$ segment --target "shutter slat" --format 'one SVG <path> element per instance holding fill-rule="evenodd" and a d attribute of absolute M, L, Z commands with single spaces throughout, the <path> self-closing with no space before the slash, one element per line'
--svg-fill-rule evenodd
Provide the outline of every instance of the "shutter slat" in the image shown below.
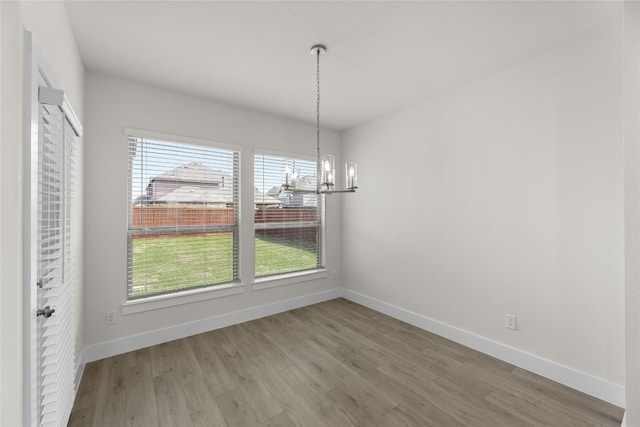
<path fill-rule="evenodd" d="M 42 320 L 41 327 L 40 362 L 41 372 L 39 383 L 41 400 L 40 415 L 40 425 L 66 425 L 73 404 L 75 385 L 75 378 L 77 321 L 75 298 L 76 282 L 74 262 L 77 250 L 72 243 L 73 222 L 72 207 L 75 202 L 75 162 L 74 158 L 78 137 L 58 107 L 41 105 L 41 132 L 39 162 L 39 206 L 38 210 L 39 242 L 38 271 L 44 288 L 40 291 L 40 305 L 54 308 L 55 312 L 52 317 Z"/>

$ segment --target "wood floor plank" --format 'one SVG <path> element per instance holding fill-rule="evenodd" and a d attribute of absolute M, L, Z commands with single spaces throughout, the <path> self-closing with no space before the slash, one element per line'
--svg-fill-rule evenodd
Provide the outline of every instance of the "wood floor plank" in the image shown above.
<path fill-rule="evenodd" d="M 250 360 L 256 375 L 274 398 L 282 404 L 283 411 L 294 425 L 302 427 L 308 426 L 313 427 L 318 426 L 318 427 L 327 425 L 321 418 L 320 414 L 314 409 L 307 402 L 295 388 L 293 384 L 288 383 L 282 376 L 282 370 L 277 370 L 267 362 L 257 357 Z"/>
<path fill-rule="evenodd" d="M 361 379 L 367 382 L 388 394 L 395 397 L 398 403 L 393 409 L 385 414 L 385 418 L 397 418 L 407 420 L 411 419 L 420 420 L 413 425 L 428 426 L 455 426 L 460 424 L 444 410 L 440 408 L 432 403 L 428 393 L 417 392 L 406 386 L 407 381 L 402 375 L 398 375 L 398 370 L 385 373 L 384 366 L 379 366 L 375 371 L 369 372 Z M 413 382 L 420 384 L 424 389 L 428 389 L 432 380 L 431 375 L 424 375 L 421 371 L 414 369 L 411 377 Z"/>
<path fill-rule="evenodd" d="M 295 427 L 295 425 L 285 413 L 281 413 L 263 423 L 262 422 L 262 427 Z"/>
<path fill-rule="evenodd" d="M 153 379 L 158 421 L 157 425 L 163 427 L 169 427 L 180 426 L 189 427 L 193 425 L 191 418 L 189 409 L 187 404 L 183 387 L 184 383 L 179 373 L 169 372 L 156 376 Z M 106 425 L 122 425 L 120 424 L 103 424 Z"/>
<path fill-rule="evenodd" d="M 94 405 L 96 400 L 96 394 L 98 390 L 98 386 L 103 369 L 105 365 L 104 363 L 97 362 L 87 363 L 84 369 L 81 382 L 78 388 L 77 397 L 74 405 L 74 409 L 82 409 L 90 405 Z"/>
<path fill-rule="evenodd" d="M 95 401 L 95 411 L 92 425 L 98 427 L 108 425 L 125 425 L 125 414 L 122 409 L 126 404 L 126 377 L 124 368 L 127 366 L 126 359 L 126 355 L 118 355 L 105 360 L 98 384 Z"/>
<path fill-rule="evenodd" d="M 614 406 L 588 395 L 573 390 L 566 386 L 548 380 L 538 375 L 520 368 L 513 369 L 513 376 L 518 379 L 518 383 L 530 391 L 534 390 L 544 395 L 544 396 L 569 408 L 577 406 L 585 408 L 589 408 L 588 412 L 590 417 L 593 417 L 605 423 L 617 419 L 620 414 L 620 410 Z"/>
<path fill-rule="evenodd" d="M 528 403 L 523 402 L 521 399 L 514 399 L 512 394 L 496 391 L 486 397 L 486 401 L 505 412 L 511 414 L 512 416 L 521 420 L 521 424 L 525 426 L 531 426 L 554 425 L 549 415 L 544 409 L 533 407 Z M 566 419 L 564 425 L 569 426 L 569 421 Z"/>
<path fill-rule="evenodd" d="M 69 426 L 217 426 L 224 427 L 247 426 L 356 426 L 521 427 L 560 426 L 565 427 L 620 426 L 623 410 L 521 369 L 349 301 L 337 299 L 90 363 L 86 366 L 69 422 Z"/>
<path fill-rule="evenodd" d="M 127 426 L 144 426 L 158 424 L 158 415 L 155 396 L 152 368 L 150 364 L 135 363 L 125 366 L 126 384 L 126 405 L 123 409 L 126 417 L 125 422 Z"/>
<path fill-rule="evenodd" d="M 291 340 L 283 334 L 278 331 L 271 331 L 266 334 L 276 345 L 280 345 L 283 352 L 287 354 L 289 359 L 293 361 L 296 366 L 317 377 L 318 381 L 325 390 L 331 390 L 351 375 L 352 371 L 345 365 L 334 357 L 315 342 L 307 340 L 297 340 L 294 345 L 290 347 Z"/>
<path fill-rule="evenodd" d="M 247 322 L 240 325 L 240 333 L 239 338 L 241 342 L 237 345 L 241 353 L 248 359 L 259 356 L 270 360 L 272 364 L 276 364 L 280 370 L 294 365 L 292 361 L 275 345 L 267 338 L 264 334 L 268 329 L 262 325 L 259 318 L 257 321 Z"/>
<path fill-rule="evenodd" d="M 429 391 L 430 399 L 437 405 L 442 408 L 447 408 L 447 412 L 453 417 L 466 425 L 481 427 L 492 427 L 497 425 L 518 426 L 525 426 L 520 418 L 516 417 L 512 414 L 503 412 L 499 407 L 491 405 L 484 399 L 480 399 L 475 395 L 459 385 L 457 383 L 446 378 L 438 378 L 432 382 Z"/>
<path fill-rule="evenodd" d="M 461 427 L 465 425 L 448 416 L 439 410 L 430 412 L 425 409 L 418 409 L 417 406 L 410 404 L 406 405 L 401 404 L 384 414 L 381 425 L 397 427 L 396 426 L 414 427 L 418 426 L 425 427 Z"/>
<path fill-rule="evenodd" d="M 213 426 L 226 427 L 227 425 L 221 410 L 219 407 L 214 395 L 209 387 L 209 385 L 205 379 L 198 380 L 183 384 L 184 395 L 191 422 L 194 427 L 204 427 Z"/>
<path fill-rule="evenodd" d="M 295 366 L 281 371 L 280 373 L 283 379 L 298 392 L 301 397 L 320 415 L 320 419 L 327 425 L 350 427 L 356 425 L 351 422 L 349 415 L 344 408 L 336 404 L 331 400 L 326 398 L 331 391 L 327 392 L 322 388 L 315 377 L 310 376 L 299 367 Z"/>
<path fill-rule="evenodd" d="M 193 381 L 199 378 L 203 375 L 198 362 L 192 350 L 190 343 L 193 340 L 185 339 L 180 339 L 152 347 L 151 356 L 154 377 L 170 373 L 179 376 L 185 382 Z"/>
<path fill-rule="evenodd" d="M 327 394 L 328 398 L 344 409 L 349 416 L 351 423 L 358 426 L 370 426 L 379 424 L 385 413 L 397 406 L 379 394 L 381 393 L 372 392 L 371 388 L 361 383 L 355 382 L 345 382 Z"/>
<path fill-rule="evenodd" d="M 200 367 L 203 378 L 207 383 L 213 396 L 233 390 L 237 387 L 236 381 L 231 373 L 227 369 L 215 349 L 218 344 L 220 335 L 209 333 L 194 336 L 191 340 L 191 346 L 196 360 Z"/>
<path fill-rule="evenodd" d="M 258 421 L 263 422 L 283 412 L 283 408 L 273 397 L 270 393 L 254 374 L 248 374 L 241 382 L 239 389 L 240 393 L 244 396 L 255 414 Z"/>
<path fill-rule="evenodd" d="M 233 390 L 217 396 L 216 399 L 228 426 L 245 426 L 249 427 L 256 426 L 260 424 L 255 414 L 244 396 L 237 390 Z"/>
<path fill-rule="evenodd" d="M 79 427 L 92 426 L 95 412 L 95 405 L 91 405 L 80 408 L 73 408 L 69 418 L 68 427 Z"/>

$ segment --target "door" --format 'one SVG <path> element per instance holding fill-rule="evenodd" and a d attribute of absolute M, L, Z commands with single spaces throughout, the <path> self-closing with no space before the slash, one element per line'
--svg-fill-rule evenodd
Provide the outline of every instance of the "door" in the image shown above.
<path fill-rule="evenodd" d="M 49 73 L 42 57 L 33 51 L 30 84 L 31 95 L 29 134 L 25 162 L 26 177 L 25 212 L 28 216 L 25 240 L 25 263 L 28 267 L 25 273 L 25 299 L 29 307 L 25 311 L 28 317 L 25 353 L 30 367 L 25 384 L 25 421 L 28 426 L 55 426 L 66 425 L 75 398 L 77 365 L 76 341 L 78 324 L 78 306 L 76 298 L 78 283 L 74 268 L 76 256 L 74 241 L 75 221 L 75 158 L 81 129 L 62 91 L 53 87 L 53 76 Z"/>

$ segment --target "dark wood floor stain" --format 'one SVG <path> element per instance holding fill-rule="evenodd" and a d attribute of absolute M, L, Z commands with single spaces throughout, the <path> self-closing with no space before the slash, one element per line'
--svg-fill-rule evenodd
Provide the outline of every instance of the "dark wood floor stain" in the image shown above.
<path fill-rule="evenodd" d="M 619 426 L 624 413 L 621 409 L 430 333 L 343 299 L 337 299 L 90 363 L 86 367 L 71 416 L 69 426 L 347 426 L 471 426 L 476 427 L 525 426 Z"/>

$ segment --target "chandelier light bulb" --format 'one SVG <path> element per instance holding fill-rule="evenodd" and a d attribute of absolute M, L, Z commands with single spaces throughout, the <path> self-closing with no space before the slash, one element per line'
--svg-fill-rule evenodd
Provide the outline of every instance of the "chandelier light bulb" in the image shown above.
<path fill-rule="evenodd" d="M 345 180 L 346 188 L 354 191 L 357 187 L 357 164 L 354 162 L 347 162 L 345 165 Z"/>

